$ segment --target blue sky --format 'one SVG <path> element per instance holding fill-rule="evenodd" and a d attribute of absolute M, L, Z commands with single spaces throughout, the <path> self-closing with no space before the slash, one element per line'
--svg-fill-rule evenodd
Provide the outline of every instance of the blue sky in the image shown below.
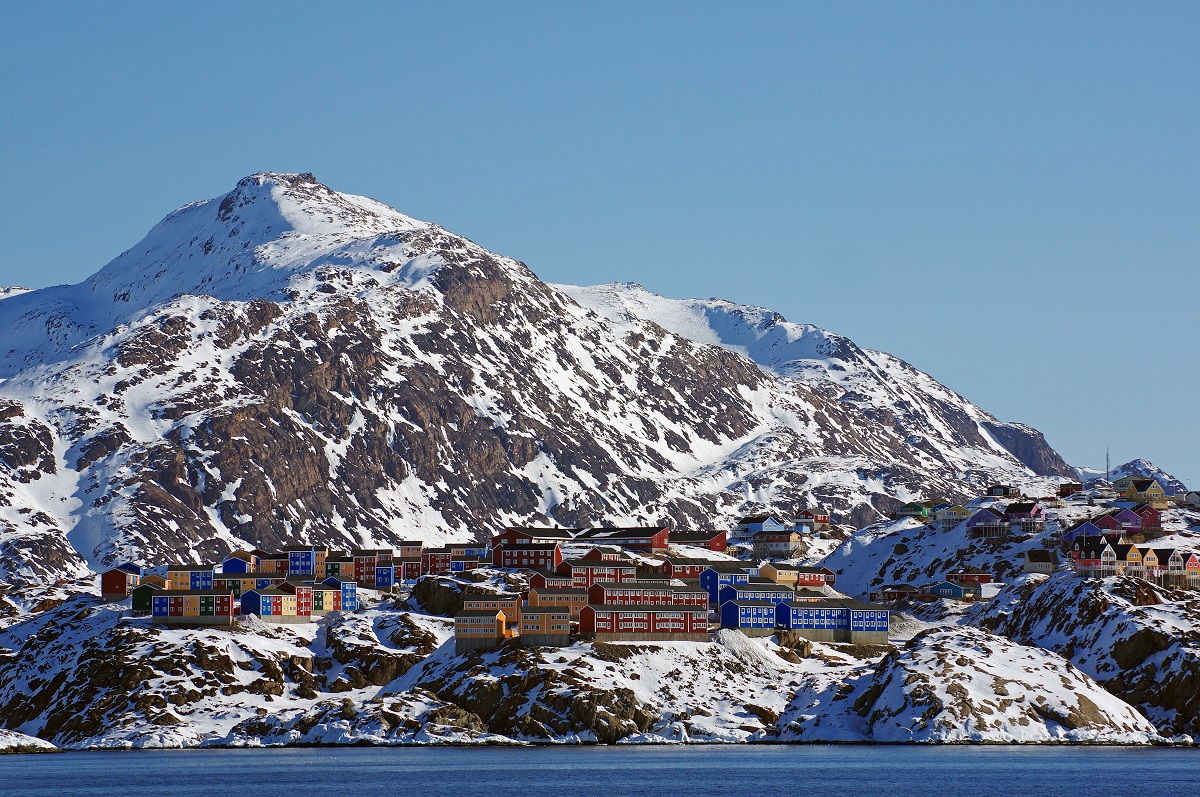
<path fill-rule="evenodd" d="M 80 280 L 132 245 L 166 213 L 185 202 L 223 194 L 244 175 L 263 170 L 311 171 L 334 189 L 371 196 L 522 260 L 546 280 L 584 284 L 629 280 L 669 296 L 712 296 L 761 305 L 903 357 L 1001 418 L 1039 427 L 1071 463 L 1102 467 L 1106 443 L 1117 463 L 1141 455 L 1200 485 L 1200 376 L 1196 309 L 1200 304 L 1200 4 L 1190 3 L 363 3 L 334 6 L 274 3 L 7 5 L 0 40 L 0 216 L 4 221 L 0 283 L 34 287 Z"/>

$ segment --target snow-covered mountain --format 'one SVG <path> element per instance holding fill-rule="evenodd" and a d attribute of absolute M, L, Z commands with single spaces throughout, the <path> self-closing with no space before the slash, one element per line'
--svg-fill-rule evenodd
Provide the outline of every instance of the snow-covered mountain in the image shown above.
<path fill-rule="evenodd" d="M 1179 479 L 1166 472 L 1152 462 L 1139 458 L 1115 467 L 1108 475 L 1104 470 L 1085 467 L 1077 467 L 1076 472 L 1080 481 L 1085 484 L 1093 483 L 1099 480 L 1104 480 L 1106 476 L 1110 476 L 1113 481 L 1128 476 L 1156 479 L 1167 495 L 1175 495 L 1180 493 L 1187 492 L 1187 486 Z"/>
<path fill-rule="evenodd" d="M 581 288 L 543 284 L 525 265 L 365 198 L 336 193 L 307 175 L 258 174 L 244 179 L 226 196 L 187 205 L 166 217 L 147 237 L 81 284 L 1 295 L 0 314 L 0 580 L 14 586 L 80 576 L 92 568 L 123 561 L 205 560 L 237 548 L 316 540 L 339 546 L 389 543 L 413 536 L 433 543 L 482 536 L 505 524 L 554 521 L 571 525 L 670 522 L 680 528 L 724 526 L 748 509 L 828 505 L 839 520 L 863 523 L 916 496 L 966 497 L 991 479 L 1038 485 L 1039 478 L 1075 474 L 1034 429 L 998 420 L 899 359 L 761 309 L 714 301 L 664 299 L 629 284 Z"/>

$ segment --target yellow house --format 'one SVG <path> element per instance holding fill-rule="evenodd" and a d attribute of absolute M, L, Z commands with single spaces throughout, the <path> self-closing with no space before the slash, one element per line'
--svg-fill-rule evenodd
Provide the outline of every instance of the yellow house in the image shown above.
<path fill-rule="evenodd" d="M 793 566 L 768 562 L 759 567 L 759 576 L 770 580 L 776 583 L 786 585 L 795 588 L 798 582 L 799 571 Z"/>
<path fill-rule="evenodd" d="M 520 595 L 510 596 L 480 597 L 464 599 L 463 610 L 468 612 L 475 611 L 501 611 L 508 626 L 519 626 L 522 600 Z"/>
<path fill-rule="evenodd" d="M 588 590 L 572 588 L 568 589 L 538 588 L 530 588 L 526 601 L 528 607 L 539 608 L 563 607 L 569 611 L 572 620 L 578 621 L 581 608 L 588 603 Z"/>
<path fill-rule="evenodd" d="M 955 505 L 938 510 L 935 514 L 935 518 L 939 526 L 943 530 L 948 530 L 967 520 L 970 516 L 970 511 L 960 505 Z"/>
<path fill-rule="evenodd" d="M 1127 500 L 1147 503 L 1157 509 L 1167 508 L 1166 496 L 1161 486 L 1153 479 L 1131 479 L 1125 489 L 1124 495 Z"/>
<path fill-rule="evenodd" d="M 1150 548 L 1142 548 L 1138 551 L 1141 554 L 1142 566 L 1150 571 L 1156 570 L 1161 566 L 1157 555 L 1154 549 Z"/>

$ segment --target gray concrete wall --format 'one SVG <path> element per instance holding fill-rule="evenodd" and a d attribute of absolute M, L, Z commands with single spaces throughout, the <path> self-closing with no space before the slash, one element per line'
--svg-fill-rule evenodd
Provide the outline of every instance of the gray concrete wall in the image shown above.
<path fill-rule="evenodd" d="M 209 626 L 232 625 L 234 618 L 230 617 L 215 617 L 211 616 L 195 617 L 188 616 L 184 617 L 176 616 L 178 617 L 154 617 L 152 622 L 165 625 L 186 625 Z"/>
<path fill-rule="evenodd" d="M 523 634 L 518 637 L 522 646 L 527 647 L 565 647 L 571 644 L 569 633 L 559 633 L 555 634 Z"/>
<path fill-rule="evenodd" d="M 661 642 L 684 641 L 708 641 L 709 637 L 708 633 L 676 633 L 672 634 L 666 633 L 615 633 L 601 632 L 594 635 L 595 641 L 604 642 L 633 642 L 638 641 Z"/>
<path fill-rule="evenodd" d="M 748 637 L 765 637 L 774 635 L 775 631 L 775 628 L 753 628 L 742 627 L 732 630 L 738 630 Z"/>
<path fill-rule="evenodd" d="M 456 653 L 460 655 L 466 652 L 476 650 L 492 650 L 498 648 L 503 640 L 498 637 L 465 637 L 455 634 Z"/>
<path fill-rule="evenodd" d="M 312 616 L 307 615 L 260 615 L 260 618 L 263 622 L 271 624 L 296 624 L 309 623 L 313 622 Z"/>

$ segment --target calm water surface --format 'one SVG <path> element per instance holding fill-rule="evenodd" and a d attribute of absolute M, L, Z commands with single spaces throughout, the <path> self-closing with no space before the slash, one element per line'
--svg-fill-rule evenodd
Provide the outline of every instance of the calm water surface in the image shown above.
<path fill-rule="evenodd" d="M 944 793 L 962 797 L 1159 797 L 1200 794 L 1200 750 L 1170 748 L 798 746 L 742 747 L 684 747 L 558 748 L 326 748 L 65 753 L 45 755 L 0 756 L 0 796 L 122 795 L 133 797 L 269 797 L 419 795 L 485 795 L 489 797 L 662 797 L 672 795 L 731 797 L 938 797 Z"/>

